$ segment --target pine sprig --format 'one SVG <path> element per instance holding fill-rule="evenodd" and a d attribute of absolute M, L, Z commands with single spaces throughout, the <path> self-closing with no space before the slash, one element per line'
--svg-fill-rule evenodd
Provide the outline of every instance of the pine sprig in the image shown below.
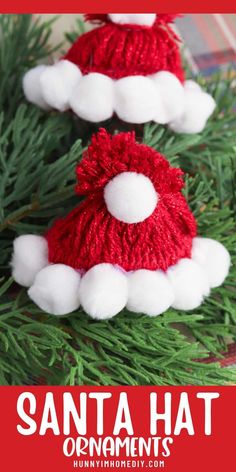
<path fill-rule="evenodd" d="M 74 169 L 83 152 L 80 140 L 75 141 L 69 150 L 63 155 L 59 155 L 64 150 L 63 139 L 67 138 L 71 128 L 69 118 L 65 116 L 53 115 L 42 118 L 42 113 L 33 107 L 22 104 L 18 108 L 9 125 L 5 125 L 4 114 L 1 115 L 0 130 L 0 245 L 3 241 L 4 251 L 0 251 L 0 264 L 7 263 L 12 244 L 12 237 L 26 232 L 35 233 L 44 231 L 50 220 L 61 214 L 68 203 L 74 196 Z"/>
<path fill-rule="evenodd" d="M 40 383 L 66 385 L 86 384 L 95 385 L 139 384 L 172 385 L 192 384 L 196 385 L 225 384 L 236 380 L 235 369 L 221 369 L 218 364 L 205 364 L 201 361 L 212 353 L 220 359 L 227 346 L 228 340 L 236 340 L 236 268 L 236 240 L 235 223 L 236 201 L 235 179 L 236 175 L 236 117 L 234 112 L 235 94 L 229 78 L 215 77 L 206 85 L 217 99 L 217 110 L 203 132 L 196 136 L 174 135 L 165 128 L 154 124 L 145 125 L 143 132 L 142 141 L 164 153 L 173 165 L 182 167 L 186 174 L 185 196 L 198 221 L 199 234 L 221 240 L 231 253 L 232 265 L 230 275 L 223 286 L 214 291 L 200 308 L 189 313 L 171 310 L 156 318 L 132 314 L 125 310 L 111 321 L 93 321 L 80 309 L 70 316 L 58 318 L 44 314 L 28 299 L 26 291 L 15 285 L 10 277 L 9 268 L 13 240 L 18 234 L 29 233 L 42 234 L 57 216 L 66 214 L 79 202 L 74 193 L 75 177 L 74 166 L 81 157 L 83 148 L 77 134 L 83 137 L 83 147 L 89 143 L 86 136 L 90 136 L 95 127 L 86 128 L 86 135 L 73 116 L 42 113 L 34 107 L 24 102 L 21 86 L 21 78 L 24 71 L 43 57 L 51 53 L 48 43 L 51 25 L 35 23 L 29 15 L 5 15 L 0 17 L 0 71 L 0 267 L 2 279 L 0 279 L 0 384 L 5 385 Z M 16 43 L 20 37 L 20 46 L 16 48 Z"/>
<path fill-rule="evenodd" d="M 0 109 L 5 111 L 6 118 L 11 119 L 23 97 L 21 79 L 25 71 L 34 66 L 39 61 L 43 60 L 54 52 L 59 47 L 49 47 L 49 39 L 51 32 L 51 28 L 55 20 L 54 18 L 44 23 L 41 22 L 39 18 L 32 17 L 32 15 L 6 15 L 0 14 L 0 40 L 1 44 L 0 49 Z"/>

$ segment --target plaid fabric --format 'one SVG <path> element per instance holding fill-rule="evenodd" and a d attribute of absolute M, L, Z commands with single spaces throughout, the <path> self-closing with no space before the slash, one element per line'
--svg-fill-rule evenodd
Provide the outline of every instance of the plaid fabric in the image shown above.
<path fill-rule="evenodd" d="M 223 358 L 220 359 L 213 356 L 210 356 L 209 358 L 201 360 L 199 361 L 207 364 L 211 363 L 218 362 L 220 363 L 222 367 L 229 367 L 236 366 L 236 343 L 232 343 L 228 345 L 228 349 L 227 352 L 222 352 Z"/>
<path fill-rule="evenodd" d="M 190 65 L 193 72 L 198 73 L 200 70 L 203 75 L 208 76 L 219 70 L 228 70 L 230 65 L 234 71 L 236 77 L 236 14 L 194 14 L 192 15 L 187 15 L 177 20 L 177 29 L 180 35 L 183 39 L 186 45 L 185 52 L 186 59 Z"/>

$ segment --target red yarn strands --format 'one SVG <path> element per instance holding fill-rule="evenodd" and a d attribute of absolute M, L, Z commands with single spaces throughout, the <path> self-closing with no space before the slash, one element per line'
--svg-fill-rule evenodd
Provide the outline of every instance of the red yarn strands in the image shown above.
<path fill-rule="evenodd" d="M 150 75 L 162 70 L 168 71 L 174 74 L 182 81 L 184 80 L 184 72 L 182 68 L 180 53 L 175 33 L 162 19 L 156 21 L 153 27 L 149 27 L 133 25 L 120 25 L 108 22 L 106 24 L 80 36 L 67 53 L 64 58 L 78 65 L 83 74 L 94 72 L 102 73 L 114 79 L 135 75 Z"/>
<path fill-rule="evenodd" d="M 152 216 L 143 222 L 130 225 L 118 221 L 109 214 L 105 206 L 102 193 L 95 198 L 89 198 L 79 207 L 69 214 L 67 218 L 57 221 L 53 228 L 46 234 L 49 250 L 49 262 L 54 263 L 62 263 L 80 270 L 87 270 L 97 264 L 106 262 L 118 265 L 127 271 L 144 268 L 151 270 L 161 269 L 166 271 L 169 266 L 176 264 L 180 258 L 191 257 L 192 239 L 196 234 L 195 222 L 182 195 L 171 195 L 163 197 Z"/>
<path fill-rule="evenodd" d="M 171 168 L 168 162 L 158 153 L 149 147 L 135 143 L 133 133 L 125 133 L 111 137 L 106 134 L 105 130 L 101 130 L 99 134 L 94 137 L 91 145 L 77 169 L 77 174 L 79 181 L 77 191 L 88 194 L 86 200 L 65 218 L 57 221 L 46 235 L 49 251 L 49 261 L 53 263 L 63 263 L 80 270 L 87 270 L 97 264 L 107 262 L 118 265 L 127 271 L 143 268 L 151 270 L 161 269 L 165 270 L 182 258 L 191 256 L 192 239 L 196 234 L 196 222 L 180 190 L 183 185 L 180 170 Z M 106 207 L 103 196 L 103 190 L 106 183 L 113 177 L 122 171 L 138 171 L 150 178 L 159 195 L 159 201 L 152 215 L 141 223 L 133 224 L 127 224 L 120 221 L 111 216 Z"/>

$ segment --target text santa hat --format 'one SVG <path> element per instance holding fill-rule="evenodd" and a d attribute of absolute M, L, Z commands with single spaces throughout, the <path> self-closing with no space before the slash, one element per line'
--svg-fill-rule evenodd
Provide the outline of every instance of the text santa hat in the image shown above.
<path fill-rule="evenodd" d="M 214 111 L 215 103 L 212 97 L 203 91 L 199 85 L 191 80 L 186 81 L 182 65 L 178 38 L 169 24 L 178 15 L 158 14 L 106 14 L 102 15 L 87 15 L 87 19 L 94 23 L 99 23 L 98 27 L 80 36 L 61 60 L 52 65 L 40 65 L 27 72 L 22 80 L 26 99 L 44 109 L 55 109 L 62 112 L 70 109 L 82 119 L 92 122 L 101 122 L 110 118 L 115 114 L 123 121 L 131 123 L 142 123 L 153 121 L 162 124 L 168 124 L 175 132 L 194 133 L 202 131 L 208 118 Z"/>
<path fill-rule="evenodd" d="M 24 235 L 15 239 L 12 263 L 13 277 L 18 283 L 29 288 L 28 295 L 40 308 L 51 314 L 64 315 L 78 309 L 79 304 L 91 317 L 101 319 L 110 318 L 126 307 L 131 311 L 145 313 L 150 316 L 155 316 L 167 310 L 170 306 L 182 310 L 190 310 L 198 307 L 209 293 L 211 288 L 221 285 L 228 273 L 230 264 L 229 254 L 223 245 L 214 240 L 197 236 L 196 221 L 181 191 L 183 187 L 183 172 L 179 169 L 171 167 L 163 155 L 148 146 L 136 143 L 134 133 L 121 133 L 112 137 L 103 128 L 94 137 L 76 171 L 78 181 L 76 192 L 86 198 L 64 218 L 57 220 L 44 236 Z"/>

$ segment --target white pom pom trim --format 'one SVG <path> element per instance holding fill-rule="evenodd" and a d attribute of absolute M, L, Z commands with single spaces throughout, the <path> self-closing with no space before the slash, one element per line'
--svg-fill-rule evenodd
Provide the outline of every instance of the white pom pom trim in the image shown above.
<path fill-rule="evenodd" d="M 94 319 L 106 319 L 111 318 L 120 312 L 126 305 L 128 297 L 128 285 L 127 278 L 124 272 L 111 264 L 103 263 L 95 266 L 88 270 L 82 278 L 79 291 L 80 302 L 85 311 Z"/>
<path fill-rule="evenodd" d="M 201 132 L 204 128 L 209 117 L 211 116 L 215 109 L 216 104 L 212 96 L 205 92 L 196 84 L 192 81 L 186 81 L 184 85 L 184 106 L 182 112 L 179 116 L 173 119 L 170 124 L 170 128 L 174 131 L 178 133 L 193 134 Z"/>
<path fill-rule="evenodd" d="M 29 297 L 43 310 L 48 313 L 56 315 L 65 315 L 79 308 L 79 294 L 80 274 L 72 268 L 66 265 L 60 264 L 52 264 L 41 270 L 36 276 L 33 284 L 28 291 Z"/>
<path fill-rule="evenodd" d="M 93 122 L 100 122 L 112 117 L 114 108 L 114 85 L 112 79 L 105 75 L 96 73 L 83 76 L 77 85 L 70 97 L 70 107 L 79 117 L 85 120 Z"/>
<path fill-rule="evenodd" d="M 44 237 L 41 236 L 28 234 L 17 237 L 14 241 L 13 246 L 13 254 L 11 263 L 12 271 L 12 275 L 15 281 L 21 285 L 26 287 L 30 287 L 33 283 L 36 276 L 39 271 L 48 265 L 48 247 L 47 242 Z"/>
<path fill-rule="evenodd" d="M 202 131 L 208 119 L 213 112 L 215 107 L 214 99 L 202 90 L 199 85 L 191 81 L 186 81 L 184 87 L 173 73 L 162 71 L 149 76 L 130 76 L 115 80 L 103 74 L 97 73 L 91 73 L 83 76 L 79 68 L 67 60 L 62 60 L 51 66 L 39 66 L 27 72 L 23 79 L 23 86 L 26 99 L 44 109 L 54 108 L 60 111 L 64 111 L 71 108 L 77 116 L 91 122 L 100 122 L 111 118 L 114 113 L 123 121 L 136 124 L 154 121 L 161 124 L 168 124 L 175 131 L 181 133 L 197 133 Z"/>
<path fill-rule="evenodd" d="M 42 109 L 46 110 L 50 110 L 49 104 L 44 100 L 42 90 L 42 86 L 40 81 L 40 77 L 47 68 L 47 66 L 43 65 L 39 65 L 30 70 L 24 75 L 22 83 L 25 96 L 27 100 Z"/>
<path fill-rule="evenodd" d="M 155 22 L 156 18 L 156 14 L 146 14 L 142 13 L 134 14 L 130 14 L 126 13 L 128 14 L 108 14 L 109 19 L 114 23 L 121 24 L 134 24 L 142 26 L 149 26 L 151 27 Z"/>
<path fill-rule="evenodd" d="M 196 262 L 191 259 L 183 258 L 178 263 L 167 270 L 167 275 L 174 291 L 174 300 L 172 306 L 177 309 L 182 310 L 192 310 L 200 306 L 205 296 L 209 295 L 210 291 L 209 281 L 204 271 Z"/>
<path fill-rule="evenodd" d="M 46 68 L 40 76 L 40 80 L 42 95 L 44 100 L 51 108 L 55 108 L 60 111 L 63 112 L 69 109 L 70 107 L 69 101 L 72 93 L 82 76 L 80 69 L 76 65 L 71 62 L 67 60 L 62 60 L 51 66 L 47 66 Z"/>
<path fill-rule="evenodd" d="M 156 191 L 150 179 L 141 173 L 131 172 L 124 172 L 119 174 L 109 181 L 104 190 L 104 198 L 108 210 L 115 218 L 128 224 L 141 222 L 148 218 L 153 212 L 157 204 L 158 196 Z"/>
<path fill-rule="evenodd" d="M 208 279 L 211 288 L 219 287 L 223 283 L 229 272 L 230 266 L 230 256 L 228 251 L 222 244 L 215 240 L 208 238 L 197 237 L 193 239 L 192 254 L 192 259 L 200 265 L 204 271 Z"/>
<path fill-rule="evenodd" d="M 153 271 L 142 269 L 128 273 L 129 291 L 127 306 L 128 309 L 133 312 L 142 313 L 152 316 L 156 316 L 166 311 L 171 306 L 174 301 L 174 293 L 170 282 L 166 274 L 161 271 Z"/>
<path fill-rule="evenodd" d="M 96 319 L 108 319 L 118 314 L 125 306 L 131 311 L 138 313 L 144 313 L 150 316 L 156 316 L 164 312 L 171 306 L 177 309 L 187 311 L 199 307 L 212 288 L 221 285 L 227 277 L 230 265 L 230 255 L 223 245 L 211 239 L 198 237 L 193 239 L 192 259 L 183 258 L 175 265 L 170 267 L 166 273 L 160 270 L 154 271 L 143 269 L 127 272 L 118 267 L 108 263 L 99 264 L 93 267 L 82 276 L 75 270 L 68 266 L 61 264 L 48 264 L 47 257 L 47 243 L 43 237 L 30 235 L 20 237 L 15 240 L 12 266 L 14 279 L 20 284 L 26 286 L 31 285 L 28 293 L 30 297 L 40 308 L 48 313 L 56 315 L 66 315 L 77 309 L 81 304 L 86 313 Z"/>

